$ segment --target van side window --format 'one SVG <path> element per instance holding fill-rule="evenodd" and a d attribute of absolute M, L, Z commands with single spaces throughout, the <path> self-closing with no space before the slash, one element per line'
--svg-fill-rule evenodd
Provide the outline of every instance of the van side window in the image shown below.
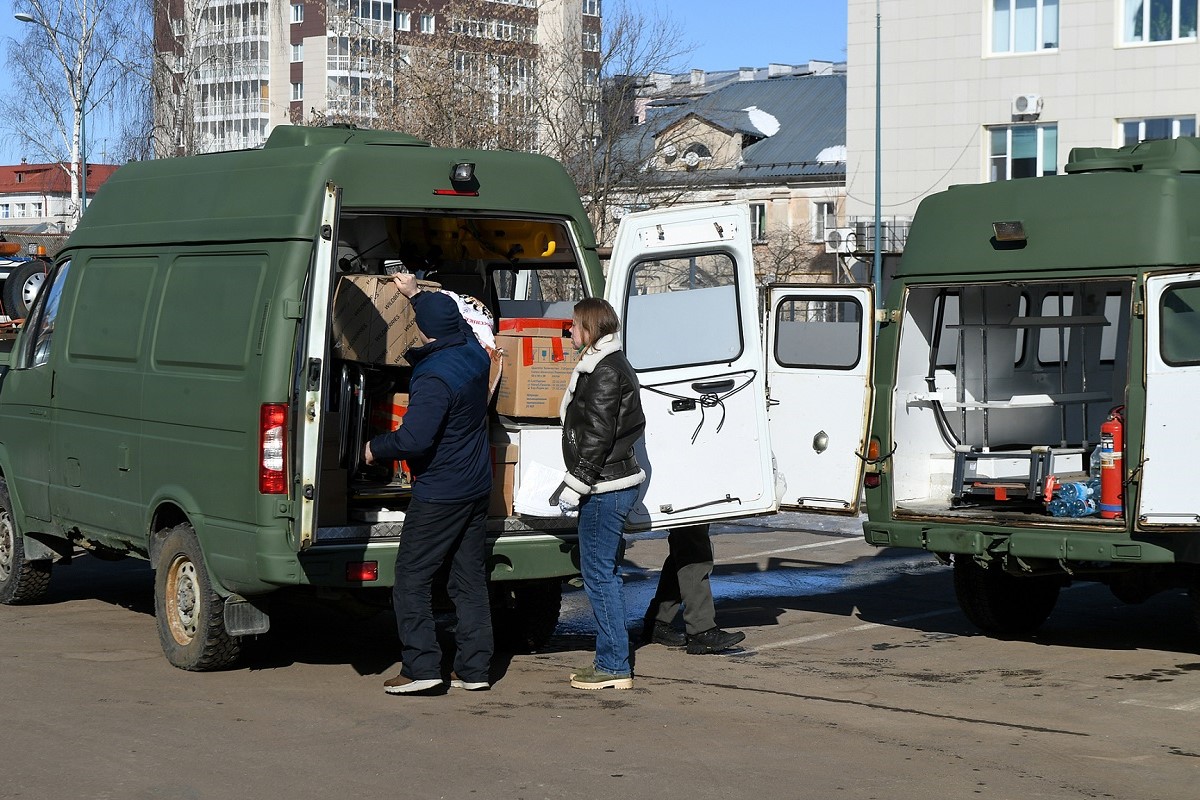
<path fill-rule="evenodd" d="M 733 258 L 725 253 L 711 253 L 685 257 L 640 262 L 631 270 L 624 324 L 628 334 L 624 338 L 627 356 L 632 366 L 638 371 L 732 361 L 741 355 L 743 343 Z"/>
<path fill-rule="evenodd" d="M 1161 300 L 1161 357 L 1166 364 L 1173 366 L 1186 366 L 1200 363 L 1200 284 L 1182 284 L 1173 286 L 1164 291 Z"/>
<path fill-rule="evenodd" d="M 35 367 L 45 364 L 49 360 L 50 349 L 61 299 L 63 287 L 69 271 L 70 261 L 66 261 L 57 267 L 50 279 L 49 286 L 38 295 L 33 312 L 30 314 L 32 334 L 28 341 L 28 348 L 24 355 L 24 366 Z"/>
<path fill-rule="evenodd" d="M 838 369 L 850 369 L 857 365 L 861 355 L 863 309 L 857 300 L 851 297 L 830 297 L 814 298 L 798 295 L 785 297 L 777 306 L 775 324 L 775 358 L 780 365 L 799 368 L 808 367 Z"/>

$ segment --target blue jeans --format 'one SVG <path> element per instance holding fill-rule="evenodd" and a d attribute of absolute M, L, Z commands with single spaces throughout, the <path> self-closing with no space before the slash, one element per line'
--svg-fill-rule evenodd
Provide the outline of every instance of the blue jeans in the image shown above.
<path fill-rule="evenodd" d="M 618 570 L 617 560 L 621 550 L 624 522 L 639 494 L 636 487 L 582 497 L 578 525 L 581 565 L 585 591 L 593 610 L 597 626 L 595 669 L 617 675 L 631 675 L 631 668 L 628 634 L 625 625 L 625 608 L 622 591 L 623 583 Z"/>

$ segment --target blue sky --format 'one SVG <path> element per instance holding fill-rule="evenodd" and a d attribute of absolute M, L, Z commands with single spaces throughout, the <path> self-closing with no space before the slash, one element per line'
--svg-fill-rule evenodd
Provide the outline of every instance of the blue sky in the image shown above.
<path fill-rule="evenodd" d="M 801 64 L 811 60 L 845 60 L 847 0 L 761 0 L 745 4 L 731 3 L 726 0 L 627 0 L 648 12 L 659 9 L 678 25 L 680 40 L 694 44 L 695 48 L 679 69 L 698 68 L 709 70 L 733 69 L 744 66 L 765 66 L 769 63 Z M 11 0 L 0 0 L 0 59 L 6 58 L 7 40 L 23 36 L 26 25 L 14 20 Z M 13 144 L 0 138 L 0 164 L 18 163 L 21 155 Z M 92 118 L 89 114 L 89 140 L 92 153 L 101 153 L 106 130 L 92 130 Z M 9 91 L 8 69 L 0 66 L 0 94 Z"/>

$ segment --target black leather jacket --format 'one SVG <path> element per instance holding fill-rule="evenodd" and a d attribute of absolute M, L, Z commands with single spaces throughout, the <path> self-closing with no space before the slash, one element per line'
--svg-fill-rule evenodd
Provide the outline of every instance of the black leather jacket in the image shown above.
<path fill-rule="evenodd" d="M 579 373 L 574 391 L 563 418 L 563 457 L 567 469 L 566 484 L 581 494 L 606 492 L 638 485 L 645 477 L 634 452 L 634 444 L 642 435 L 645 425 L 636 374 L 623 353 L 618 350 L 603 357 L 592 371 Z"/>

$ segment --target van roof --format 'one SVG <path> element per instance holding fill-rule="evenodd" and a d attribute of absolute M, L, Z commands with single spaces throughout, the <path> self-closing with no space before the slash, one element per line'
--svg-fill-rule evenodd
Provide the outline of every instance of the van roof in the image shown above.
<path fill-rule="evenodd" d="M 1200 239 L 1195 224 L 1195 209 L 1200 207 L 1200 139 L 1183 139 L 1144 143 L 1118 149 L 1086 148 L 1073 150 L 1064 175 L 957 186 L 924 199 L 916 212 L 897 276 L 995 275 L 1005 273 L 1103 269 L 1144 265 L 1193 265 L 1200 262 Z M 1027 239 L 1023 242 L 994 242 L 993 223 L 1021 221 Z"/>
<path fill-rule="evenodd" d="M 319 224 L 324 185 L 329 181 L 343 188 L 342 208 L 391 210 L 404 209 L 569 217 L 587 222 L 578 193 L 561 165 L 552 159 L 527 153 L 434 148 L 422 140 L 400 133 L 360 129 L 349 126 L 311 127 L 277 126 L 262 149 L 128 163 L 119 169 L 99 191 L 65 248 L 224 241 L 312 239 Z M 439 195 L 434 191 L 452 189 L 450 176 L 454 163 L 474 162 L 479 196 Z M 595 245 L 590 225 L 581 224 L 578 231 L 584 246 Z"/>

